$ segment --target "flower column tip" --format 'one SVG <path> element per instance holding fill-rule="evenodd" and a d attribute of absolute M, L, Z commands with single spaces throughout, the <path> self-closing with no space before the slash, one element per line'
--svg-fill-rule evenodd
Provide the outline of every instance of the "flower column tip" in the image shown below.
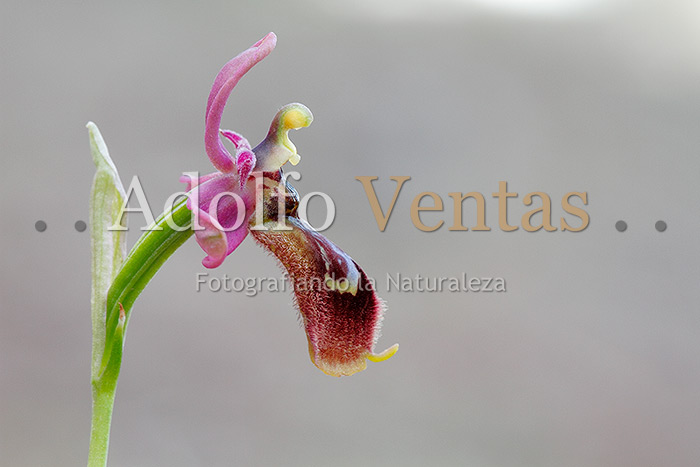
<path fill-rule="evenodd" d="M 298 103 L 291 103 L 281 108 L 274 117 L 266 137 L 253 151 L 256 157 L 256 163 L 254 171 L 273 172 L 277 170 L 288 161 L 293 165 L 297 165 L 301 161 L 295 146 L 288 137 L 289 131 L 307 127 L 313 122 L 313 115 L 306 105 Z"/>

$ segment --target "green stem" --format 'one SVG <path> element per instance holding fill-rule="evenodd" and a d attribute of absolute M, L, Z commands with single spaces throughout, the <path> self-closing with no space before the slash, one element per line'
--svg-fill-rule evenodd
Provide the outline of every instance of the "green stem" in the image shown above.
<path fill-rule="evenodd" d="M 102 467 L 106 465 L 112 414 L 117 382 L 120 370 L 125 333 L 131 309 L 136 299 L 163 264 L 193 233 L 191 227 L 191 212 L 186 205 L 186 200 L 182 200 L 169 211 L 162 214 L 139 239 L 130 252 L 109 289 L 106 305 L 106 327 L 105 346 L 99 373 L 93 376 L 93 412 L 88 467 Z"/>
<path fill-rule="evenodd" d="M 112 414 L 113 406 L 115 395 L 115 391 L 100 391 L 93 387 L 93 393 L 92 420 L 88 466 L 106 466 Z"/>
<path fill-rule="evenodd" d="M 105 372 L 111 356 L 111 348 L 115 341 L 113 337 L 118 323 L 120 303 L 126 316 L 125 328 L 128 323 L 133 303 L 166 260 L 193 234 L 193 230 L 189 228 L 191 221 L 191 212 L 186 206 L 186 201 L 182 200 L 170 211 L 163 213 L 148 230 L 141 236 L 128 255 L 122 267 L 113 282 L 108 293 L 106 307 L 106 328 L 105 347 L 100 374 Z M 182 227 L 174 230 L 173 225 Z"/>
<path fill-rule="evenodd" d="M 88 467 L 103 467 L 107 465 L 107 461 L 110 431 L 117 381 L 120 369 L 123 344 L 124 319 L 120 319 L 117 335 L 122 339 L 119 344 L 113 347 L 113 353 L 108 371 L 104 373 L 100 379 L 92 383 L 93 399 L 91 433 L 88 463 Z"/>

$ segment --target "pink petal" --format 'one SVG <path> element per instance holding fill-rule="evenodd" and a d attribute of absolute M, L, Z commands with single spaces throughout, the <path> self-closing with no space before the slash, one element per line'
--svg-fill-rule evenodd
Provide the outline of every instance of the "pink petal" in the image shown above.
<path fill-rule="evenodd" d="M 179 182 L 187 184 L 187 191 L 189 191 L 200 184 L 205 182 L 213 178 L 221 175 L 221 172 L 215 172 L 206 175 L 195 178 L 193 178 L 186 174 L 184 174 L 179 178 Z"/>
<path fill-rule="evenodd" d="M 235 161 L 231 155 L 224 146 L 219 137 L 219 130 L 223 111 L 227 100 L 231 92 L 242 76 L 272 51 L 276 44 L 276 37 L 274 33 L 269 33 L 268 35 L 230 61 L 221 69 L 214 82 L 209 98 L 206 112 L 205 125 L 205 145 L 208 156 L 215 167 L 222 172 L 228 173 L 235 171 Z"/>
<path fill-rule="evenodd" d="M 236 149 L 246 149 L 250 150 L 251 148 L 250 144 L 247 139 L 238 133 L 231 130 L 220 129 L 220 134 L 230 140 L 233 144 Z"/>
<path fill-rule="evenodd" d="M 204 266 L 210 268 L 218 267 L 228 255 L 232 253 L 245 238 L 247 234 L 248 221 L 254 210 L 254 197 L 246 190 L 241 188 L 237 174 L 224 174 L 218 173 L 209 174 L 191 182 L 194 187 L 188 200 L 188 208 L 193 211 L 196 240 L 208 256 L 203 261 Z M 196 202 L 195 208 L 191 205 Z M 198 230 L 198 225 L 203 230 Z"/>
<path fill-rule="evenodd" d="M 255 154 L 251 151 L 247 150 L 243 150 L 238 154 L 237 159 L 237 165 L 240 183 L 242 188 L 244 186 L 253 170 L 256 164 L 256 158 Z"/>
<path fill-rule="evenodd" d="M 236 67 L 240 66 L 238 59 L 252 49 L 260 47 L 263 42 L 273 41 L 271 46 L 273 50 L 276 44 L 276 35 L 271 32 L 254 44 L 247 50 L 225 64 L 218 73 L 213 84 L 207 103 L 206 114 L 208 114 L 214 99 L 223 85 L 235 71 Z"/>
<path fill-rule="evenodd" d="M 208 213 L 201 209 L 197 209 L 199 218 L 199 223 L 204 229 L 195 231 L 195 237 L 197 242 L 207 255 L 202 261 L 203 265 L 208 268 L 215 268 L 222 264 L 227 255 L 228 248 L 227 237 L 221 230 L 214 219 L 210 217 Z"/>
<path fill-rule="evenodd" d="M 256 156 L 252 151 L 249 143 L 246 138 L 239 134 L 230 130 L 220 130 L 221 135 L 225 137 L 231 141 L 237 149 L 236 158 L 236 164 L 240 180 L 241 188 L 245 185 L 249 176 L 256 164 Z"/>

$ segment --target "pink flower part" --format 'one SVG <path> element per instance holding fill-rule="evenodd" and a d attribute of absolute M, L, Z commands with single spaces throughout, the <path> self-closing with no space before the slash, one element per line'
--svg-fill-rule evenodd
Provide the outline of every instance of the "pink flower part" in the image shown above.
<path fill-rule="evenodd" d="M 254 210 L 254 198 L 247 189 L 241 188 L 237 174 L 225 174 L 217 172 L 200 177 L 195 180 L 188 180 L 188 186 L 191 193 L 187 203 L 188 208 L 194 213 L 194 225 L 203 227 L 195 232 L 195 236 L 198 243 L 207 255 L 202 262 L 205 267 L 210 268 L 218 267 L 240 244 L 245 238 L 248 232 L 248 221 Z"/>
<path fill-rule="evenodd" d="M 227 130 L 221 129 L 220 134 L 230 140 L 234 146 L 237 150 L 242 149 L 246 149 L 250 150 L 251 148 L 250 144 L 247 139 L 238 133 L 231 130 Z"/>
<path fill-rule="evenodd" d="M 221 135 L 227 138 L 232 142 L 237 150 L 236 160 L 236 164 L 240 180 L 241 187 L 243 187 L 256 164 L 256 157 L 252 150 L 248 141 L 241 135 L 230 130 L 220 130 Z"/>
<path fill-rule="evenodd" d="M 206 151 L 213 165 L 220 171 L 226 173 L 233 172 L 236 168 L 236 161 L 226 149 L 219 137 L 219 132 L 223 111 L 231 92 L 242 76 L 246 73 L 256 64 L 268 55 L 274 48 L 276 44 L 276 37 L 274 33 L 270 33 L 248 49 L 231 60 L 221 69 L 214 82 L 208 101 L 205 119 L 205 145 Z"/>

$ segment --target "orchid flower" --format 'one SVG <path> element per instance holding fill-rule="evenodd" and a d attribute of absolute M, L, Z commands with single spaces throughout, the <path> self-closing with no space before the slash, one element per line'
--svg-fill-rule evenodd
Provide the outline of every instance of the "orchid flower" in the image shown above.
<path fill-rule="evenodd" d="M 332 376 L 351 375 L 366 368 L 366 361 L 384 361 L 398 351 L 398 344 L 378 354 L 372 352 L 378 336 L 384 305 L 363 270 L 345 253 L 296 215 L 299 199 L 295 190 L 286 181 L 281 168 L 288 161 L 295 165 L 299 163 L 300 157 L 288 136 L 289 130 L 307 127 L 314 120 L 311 111 L 305 106 L 296 102 L 282 107 L 275 116 L 265 139 L 253 149 L 244 137 L 232 131 L 219 128 L 224 107 L 231 92 L 243 75 L 272 51 L 276 43 L 276 35 L 270 33 L 250 48 L 228 62 L 217 75 L 210 93 L 205 117 L 205 142 L 206 152 L 217 171 L 194 180 L 183 178 L 192 194 L 187 205 L 202 228 L 195 231 L 196 240 L 207 255 L 202 262 L 206 268 L 218 267 L 231 254 L 250 232 L 258 243 L 275 257 L 288 272 L 307 336 L 311 360 L 322 371 Z M 222 135 L 235 147 L 235 155 L 230 154 L 221 140 Z M 263 215 L 252 218 L 256 210 Z"/>
<path fill-rule="evenodd" d="M 282 107 L 275 116 L 265 139 L 252 150 L 247 139 L 233 131 L 220 129 L 222 113 L 231 92 L 242 76 L 274 49 L 277 37 L 271 33 L 226 64 L 217 75 L 210 93 L 205 114 L 205 149 L 216 171 L 200 177 L 181 177 L 188 185 L 188 196 L 163 213 L 142 235 L 127 255 L 124 211 L 128 198 L 96 124 L 88 123 L 92 153 L 97 168 L 91 196 L 92 282 L 92 319 L 93 337 L 92 370 L 93 408 L 88 466 L 106 466 L 112 413 L 127 328 L 134 302 L 167 259 L 193 234 L 206 255 L 201 264 L 208 268 L 219 267 L 250 232 L 258 244 L 274 256 L 288 273 L 306 333 L 311 360 L 321 371 L 334 376 L 351 375 L 366 368 L 366 361 L 384 361 L 396 353 L 398 344 L 380 353 L 373 352 L 384 310 L 384 302 L 377 296 L 372 282 L 361 268 L 345 253 L 298 216 L 299 197 L 284 175 L 281 167 L 288 162 L 297 165 L 301 160 L 288 136 L 289 130 L 307 127 L 314 119 L 309 109 L 298 102 Z M 229 141 L 235 150 L 233 155 L 225 147 L 222 137 Z"/>

